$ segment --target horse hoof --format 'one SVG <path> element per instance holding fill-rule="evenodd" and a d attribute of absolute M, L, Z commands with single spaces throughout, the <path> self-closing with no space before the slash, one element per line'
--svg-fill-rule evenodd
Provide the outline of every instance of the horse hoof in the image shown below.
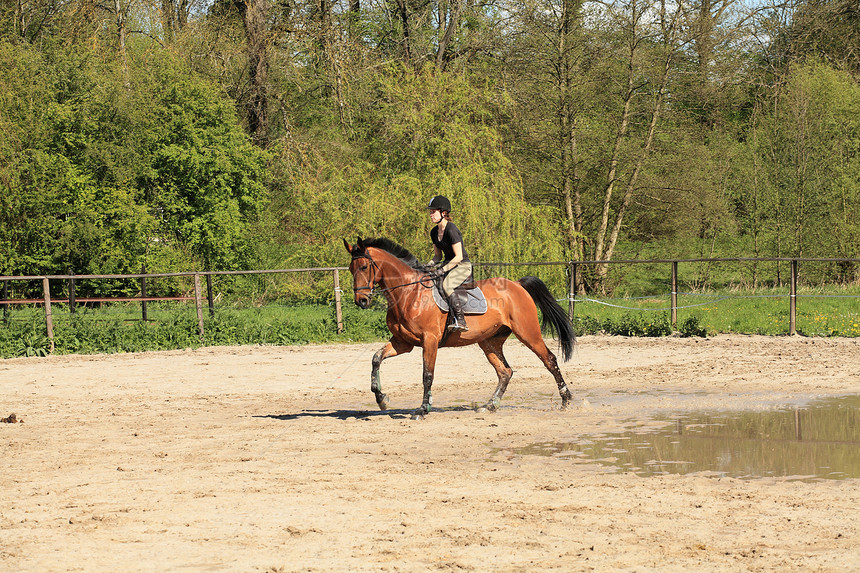
<path fill-rule="evenodd" d="M 419 412 L 414 412 L 411 416 L 411 420 L 423 420 L 425 419 L 425 415 L 423 413 Z"/>
<path fill-rule="evenodd" d="M 378 406 L 381 411 L 384 411 L 388 409 L 388 400 L 387 395 L 382 395 L 377 401 Z"/>
<path fill-rule="evenodd" d="M 488 412 L 488 408 L 485 406 L 478 406 L 480 407 L 476 407 L 475 410 L 478 413 L 484 413 Z"/>
<path fill-rule="evenodd" d="M 484 411 L 495 412 L 497 411 L 500 403 L 500 400 L 493 399 L 488 402 L 482 407 Z"/>

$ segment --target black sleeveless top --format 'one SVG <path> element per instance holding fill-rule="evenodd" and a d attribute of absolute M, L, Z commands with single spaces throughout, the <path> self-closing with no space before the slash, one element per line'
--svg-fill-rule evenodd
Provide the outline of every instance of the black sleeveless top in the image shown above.
<path fill-rule="evenodd" d="M 447 224 L 441 242 L 438 238 L 438 227 L 434 226 L 430 231 L 431 239 L 434 245 L 441 250 L 444 256 L 443 264 L 445 264 L 454 258 L 453 244 L 459 243 L 463 243 L 462 234 L 454 223 L 449 221 Z M 462 249 L 463 257 L 463 261 L 470 261 L 464 243 Z"/>

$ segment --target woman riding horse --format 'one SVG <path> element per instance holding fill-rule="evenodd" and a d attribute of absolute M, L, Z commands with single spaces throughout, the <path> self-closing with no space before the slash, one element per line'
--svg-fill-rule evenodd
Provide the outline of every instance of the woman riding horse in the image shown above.
<path fill-rule="evenodd" d="M 451 321 L 446 328 L 450 331 L 468 331 L 463 313 L 468 296 L 463 284 L 472 283 L 472 265 L 463 244 L 462 234 L 451 218 L 451 202 L 445 197 L 440 195 L 432 198 L 427 208 L 431 220 L 435 226 L 431 229 L 430 234 L 435 253 L 433 258 L 427 266 L 432 269 L 429 275 L 435 279 L 443 277 L 441 288 L 448 299 L 451 316 Z"/>

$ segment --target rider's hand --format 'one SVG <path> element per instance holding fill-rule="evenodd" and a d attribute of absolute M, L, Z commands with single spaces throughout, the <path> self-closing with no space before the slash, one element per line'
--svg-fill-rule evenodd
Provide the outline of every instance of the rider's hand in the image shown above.
<path fill-rule="evenodd" d="M 441 278 L 445 273 L 444 271 L 440 266 L 429 271 L 429 273 L 428 273 L 431 278 L 436 279 Z"/>

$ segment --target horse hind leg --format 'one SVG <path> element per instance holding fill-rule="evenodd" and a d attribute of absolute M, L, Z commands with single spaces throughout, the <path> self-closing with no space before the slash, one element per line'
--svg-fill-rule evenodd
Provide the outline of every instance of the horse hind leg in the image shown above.
<path fill-rule="evenodd" d="M 495 370 L 498 377 L 498 384 L 490 400 L 484 407 L 490 411 L 496 411 L 500 405 L 501 400 L 506 390 L 513 373 L 503 353 L 503 345 L 508 336 L 509 332 L 507 332 L 502 335 L 497 335 L 492 338 L 479 343 L 479 345 L 484 352 L 488 360 Z"/>
<path fill-rule="evenodd" d="M 572 398 L 572 395 L 562 375 L 555 355 L 546 347 L 547 358 L 545 359 L 541 357 L 546 367 L 553 375 L 556 381 L 560 397 L 562 401 L 561 408 L 562 410 L 567 409 Z"/>
<path fill-rule="evenodd" d="M 541 334 L 539 325 L 536 324 L 536 332 L 531 336 L 525 336 L 520 332 L 515 329 L 514 333 L 521 342 L 538 356 L 555 379 L 562 402 L 561 409 L 566 409 L 569 405 L 572 398 L 572 395 L 561 373 L 556 356 L 546 345 Z"/>

